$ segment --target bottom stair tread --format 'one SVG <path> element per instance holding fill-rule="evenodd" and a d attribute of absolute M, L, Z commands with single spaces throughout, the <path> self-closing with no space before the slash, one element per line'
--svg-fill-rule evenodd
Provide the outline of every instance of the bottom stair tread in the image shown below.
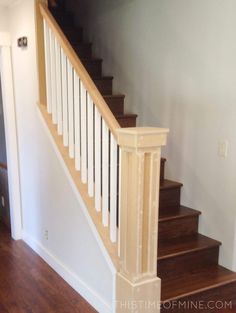
<path fill-rule="evenodd" d="M 163 302 L 174 300 L 189 296 L 214 288 L 231 283 L 236 282 L 236 274 L 229 270 L 225 268 L 218 265 L 214 265 L 198 269 L 195 271 L 188 272 L 180 276 L 173 277 L 166 279 L 162 279 L 162 294 L 161 298 Z"/>

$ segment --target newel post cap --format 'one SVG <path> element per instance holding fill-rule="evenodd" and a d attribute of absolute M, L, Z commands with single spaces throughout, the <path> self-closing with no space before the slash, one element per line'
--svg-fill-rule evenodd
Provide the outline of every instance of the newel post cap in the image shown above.
<path fill-rule="evenodd" d="M 166 145 L 167 137 L 168 132 L 169 134 L 169 129 L 165 128 L 143 127 L 136 127 L 134 128 L 123 128 L 117 129 L 117 133 L 118 143 L 121 147 L 131 148 L 135 149 L 140 148 L 154 148 Z"/>

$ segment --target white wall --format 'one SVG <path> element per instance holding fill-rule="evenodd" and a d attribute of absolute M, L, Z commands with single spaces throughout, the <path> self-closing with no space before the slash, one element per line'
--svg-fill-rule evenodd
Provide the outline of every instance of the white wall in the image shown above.
<path fill-rule="evenodd" d="M 93 233 L 83 212 L 82 207 L 71 187 L 61 163 L 56 154 L 39 114 L 36 103 L 38 99 L 36 65 L 34 6 L 34 0 L 23 0 L 18 2 L 9 9 L 10 30 L 12 39 L 12 51 L 17 121 L 21 180 L 23 225 L 24 239 L 38 251 L 78 289 L 100 311 L 105 311 L 112 303 L 112 290 L 113 280 L 112 267 L 108 267 L 108 262 Z M 21 49 L 17 47 L 17 38 L 27 35 L 29 45 L 27 49 Z M 45 229 L 50 233 L 47 241 L 44 235 Z"/>
<path fill-rule="evenodd" d="M 115 91 L 125 93 L 128 110 L 139 114 L 139 125 L 169 127 L 171 132 L 169 136 L 168 145 L 164 153 L 168 158 L 167 169 L 167 177 L 182 181 L 184 185 L 181 203 L 203 211 L 200 223 L 200 232 L 213 237 L 223 242 L 219 262 L 230 268 L 236 269 L 236 262 L 233 257 L 236 246 L 235 234 L 236 228 L 236 138 L 235 134 L 236 126 L 236 23 L 235 15 L 236 7 L 236 0 L 145 0 L 80 0 L 71 2 L 70 6 L 77 10 L 78 23 L 83 24 L 88 32 L 88 39 L 94 43 L 96 55 L 104 59 L 104 73 L 115 75 Z M 218 141 L 229 140 L 229 155 L 225 160 L 217 155 Z"/>
<path fill-rule="evenodd" d="M 0 31 L 7 31 L 8 29 L 8 11 L 6 7 L 1 5 L 0 6 Z"/>

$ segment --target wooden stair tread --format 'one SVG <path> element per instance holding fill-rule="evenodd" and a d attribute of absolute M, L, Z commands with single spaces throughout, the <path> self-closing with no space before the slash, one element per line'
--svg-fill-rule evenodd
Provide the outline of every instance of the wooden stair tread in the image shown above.
<path fill-rule="evenodd" d="M 181 298 L 186 297 L 205 291 L 222 286 L 226 285 L 233 282 L 236 282 L 236 274 L 229 270 L 221 266 L 217 265 L 211 265 L 198 269 L 195 271 L 187 272 L 179 276 L 171 277 L 167 279 L 162 279 L 162 294 L 161 298 L 162 302 L 177 300 Z"/>
<path fill-rule="evenodd" d="M 90 42 L 78 42 L 73 45 L 74 48 L 84 46 L 92 46 L 92 43 Z M 86 59 L 88 58 L 84 58 L 82 59 Z"/>
<path fill-rule="evenodd" d="M 181 205 L 180 206 L 168 208 L 162 211 L 160 211 L 159 220 L 159 222 L 163 222 L 171 220 L 183 218 L 193 216 L 197 216 L 201 214 L 201 212 L 197 210 L 192 209 Z"/>
<path fill-rule="evenodd" d="M 107 99 L 114 98 L 120 98 L 124 99 L 125 97 L 125 95 L 121 94 L 114 94 L 116 95 L 110 94 L 112 95 L 103 95 L 103 98 Z"/>
<path fill-rule="evenodd" d="M 76 27 L 72 24 L 70 25 L 66 24 L 68 25 L 63 25 L 61 26 L 63 31 L 66 32 L 79 32 L 83 31 L 83 28 L 80 27 Z"/>
<path fill-rule="evenodd" d="M 84 63 L 82 62 L 89 63 L 99 63 L 103 61 L 102 59 L 98 58 L 81 58 L 81 62 Z M 111 78 L 110 76 L 109 80 Z"/>
<path fill-rule="evenodd" d="M 160 186 L 160 190 L 171 189 L 182 187 L 184 185 L 181 183 L 177 182 L 165 179 L 164 178 L 163 182 L 161 182 Z"/>
<path fill-rule="evenodd" d="M 118 119 L 127 118 L 133 118 L 139 116 L 136 114 L 129 113 L 125 113 L 123 114 L 117 114 L 114 116 Z"/>
<path fill-rule="evenodd" d="M 208 237 L 204 236 L 200 234 L 195 235 L 177 238 L 173 238 L 168 240 L 163 240 L 159 242 L 158 249 L 158 260 L 161 260 L 181 255 L 189 253 L 207 249 L 208 248 L 217 247 L 221 245 L 221 243 Z"/>
<path fill-rule="evenodd" d="M 99 77 L 92 77 L 93 81 L 104 80 L 113 80 L 113 76 L 103 76 Z"/>

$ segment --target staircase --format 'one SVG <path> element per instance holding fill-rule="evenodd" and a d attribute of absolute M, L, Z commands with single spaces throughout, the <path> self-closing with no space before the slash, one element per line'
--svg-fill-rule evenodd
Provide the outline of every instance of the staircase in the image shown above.
<path fill-rule="evenodd" d="M 54 17 L 57 21 L 60 26 L 85 67 L 92 78 L 99 91 L 100 91 L 109 107 L 115 116 L 121 127 L 135 127 L 136 123 L 137 115 L 124 113 L 124 105 L 125 95 L 122 94 L 114 95 L 112 90 L 113 78 L 112 76 L 102 76 L 102 59 L 94 58 L 92 52 L 92 44 L 87 42 L 83 42 L 83 29 L 75 26 L 73 22 L 73 17 L 70 13 L 65 13 L 65 9 L 61 6 L 57 8 L 51 8 L 51 11 Z"/>
<path fill-rule="evenodd" d="M 177 182 L 166 180 L 163 175 L 160 187 L 159 220 L 159 234 L 157 270 L 159 276 L 162 280 L 162 312 L 199 312 L 203 311 L 208 312 L 236 312 L 236 274 L 218 265 L 219 250 L 221 243 L 198 233 L 198 223 L 201 212 L 181 205 L 180 200 L 182 184 Z M 164 173 L 165 160 L 163 158 L 162 163 L 162 173 Z M 193 305 L 189 309 L 188 305 Z"/>
<path fill-rule="evenodd" d="M 157 267 L 158 277 L 162 279 L 161 295 L 162 305 L 161 312 L 198 312 L 202 311 L 207 312 L 236 312 L 236 274 L 218 265 L 219 250 L 221 243 L 198 233 L 198 223 L 201 212 L 182 206 L 180 201 L 182 184 L 165 179 L 165 159 L 161 159 L 160 192 L 159 210 L 158 253 Z M 52 13 L 65 34 L 101 93 L 104 99 L 115 116 L 121 127 L 132 127 L 136 126 L 137 114 L 124 114 L 124 95 L 113 95 L 112 86 L 113 77 L 102 75 L 102 60 L 93 57 L 92 50 L 92 44 L 83 41 L 83 29 L 75 26 L 73 22 L 73 16 L 64 9 L 62 5 L 56 8 L 51 8 Z"/>

